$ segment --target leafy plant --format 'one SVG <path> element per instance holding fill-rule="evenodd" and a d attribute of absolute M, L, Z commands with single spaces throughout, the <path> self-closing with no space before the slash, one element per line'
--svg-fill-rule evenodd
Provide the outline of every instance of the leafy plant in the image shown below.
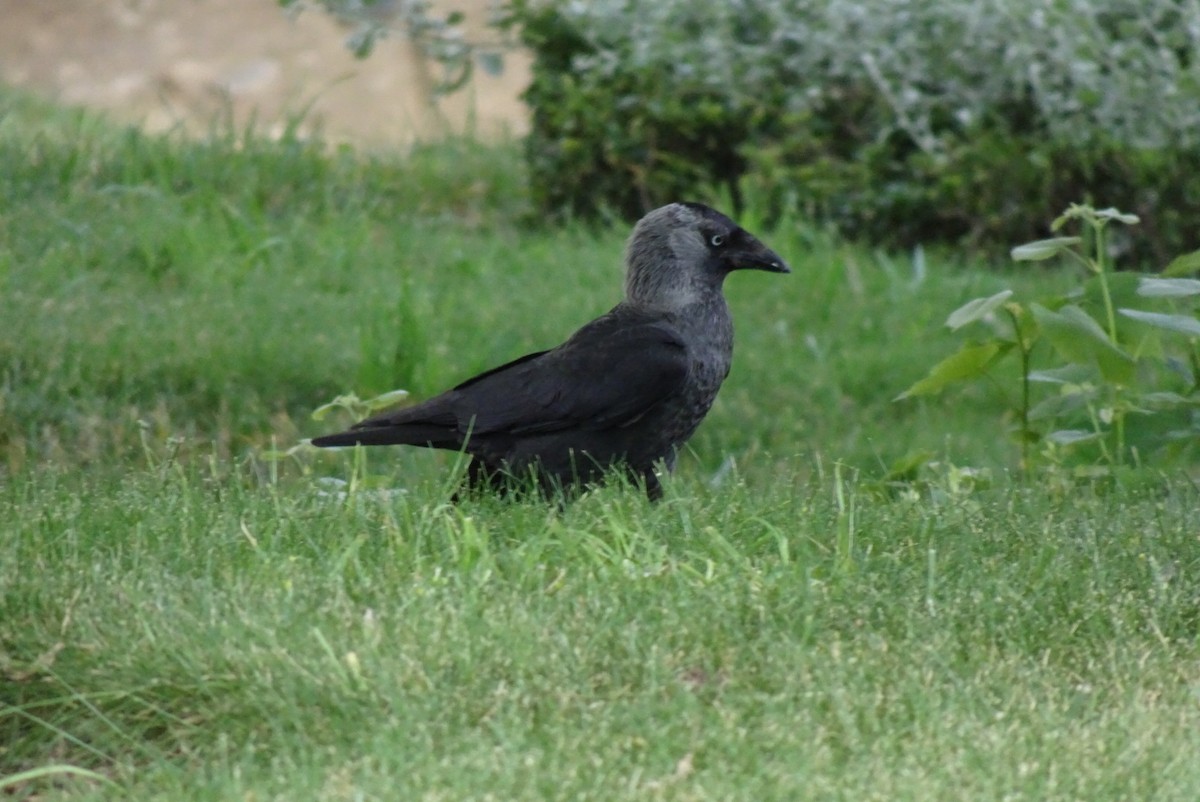
<path fill-rule="evenodd" d="M 1199 245 L 1193 223 L 1200 206 L 1200 89 L 1190 66 L 1200 62 L 1200 31 L 1181 22 L 1194 14 L 1190 0 L 1060 0 L 963 0 L 953 3 L 914 3 L 909 0 L 663 0 L 651 4 L 617 0 L 512 0 L 508 22 L 534 57 L 532 81 L 525 97 L 533 113 L 526 148 L 536 205 L 549 217 L 617 213 L 629 219 L 662 202 L 720 191 L 767 199 L 773 211 L 799 210 L 859 239 L 906 247 L 942 240 L 982 247 L 1044 235 L 1044 223 L 1071 200 L 1095 196 L 1123 198 L 1145 223 L 1137 257 L 1156 260 Z"/>
<path fill-rule="evenodd" d="M 313 421 L 323 421 L 332 413 L 342 413 L 342 417 L 358 422 L 376 413 L 400 403 L 409 395 L 408 390 L 396 389 L 368 399 L 363 399 L 353 392 L 336 396 L 333 400 L 319 406 L 310 414 Z M 271 448 L 260 452 L 258 456 L 267 462 L 274 463 L 316 450 L 307 438 L 285 450 Z M 355 449 L 356 459 L 356 468 L 361 468 L 363 461 L 363 449 Z"/>
<path fill-rule="evenodd" d="M 368 399 L 362 399 L 353 393 L 343 394 L 320 406 L 312 412 L 311 418 L 316 421 L 323 421 L 333 411 L 342 410 L 357 422 L 375 413 L 396 405 L 409 395 L 408 390 L 396 389 Z"/>
<path fill-rule="evenodd" d="M 1010 353 L 1019 361 L 1016 397 L 1011 406 L 1016 419 L 1013 432 L 1021 446 L 1023 468 L 1031 473 L 1038 457 L 1050 464 L 1073 462 L 1078 475 L 1108 474 L 1132 460 L 1144 460 L 1148 449 L 1175 451 L 1194 448 L 1200 437 L 1200 280 L 1182 277 L 1200 269 L 1200 250 L 1173 261 L 1162 276 L 1114 272 L 1110 254 L 1110 225 L 1139 223 L 1137 216 L 1073 203 L 1051 226 L 1056 233 L 1069 223 L 1082 227 L 1082 235 L 1058 236 L 1013 248 L 1012 257 L 1018 261 L 1041 261 L 1063 256 L 1082 268 L 1086 279 L 1073 293 L 1035 300 L 1017 300 L 1010 289 L 971 300 L 951 313 L 945 323 L 952 330 L 987 327 L 990 337 L 969 340 L 900 395 L 899 399 L 937 394 L 948 386 L 987 377 L 1004 384 L 999 367 Z"/>
<path fill-rule="evenodd" d="M 395 32 L 399 33 L 417 46 L 425 58 L 441 66 L 442 76 L 432 87 L 434 97 L 461 89 L 471 78 L 476 62 L 489 73 L 498 74 L 503 68 L 502 56 L 503 45 L 497 42 L 471 41 L 464 32 L 465 13 L 451 10 L 444 15 L 434 14 L 427 0 L 278 0 L 279 5 L 292 14 L 311 8 L 321 8 L 351 30 L 345 45 L 360 58 L 368 56 L 380 40 Z"/>

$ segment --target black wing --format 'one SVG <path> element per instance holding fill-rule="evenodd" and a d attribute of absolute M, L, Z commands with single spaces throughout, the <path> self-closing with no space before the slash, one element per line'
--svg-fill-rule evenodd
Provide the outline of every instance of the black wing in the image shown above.
<path fill-rule="evenodd" d="M 583 328 L 559 348 L 515 361 L 464 383 L 455 390 L 454 410 L 460 426 L 469 426 L 474 435 L 501 433 L 515 435 L 545 433 L 575 428 L 597 430 L 630 425 L 664 399 L 680 391 L 689 372 L 685 344 L 672 329 L 659 323 L 631 323 L 618 317 L 606 316 Z"/>
<path fill-rule="evenodd" d="M 468 436 L 504 435 L 519 436 L 575 429 L 598 430 L 633 424 L 662 400 L 680 391 L 688 374 L 686 346 L 673 329 L 659 321 L 617 309 L 576 332 L 567 342 L 552 350 L 530 354 L 473 377 L 449 391 L 417 405 L 377 415 L 355 425 L 350 431 L 313 439 L 315 446 L 414 444 L 459 448 Z"/>

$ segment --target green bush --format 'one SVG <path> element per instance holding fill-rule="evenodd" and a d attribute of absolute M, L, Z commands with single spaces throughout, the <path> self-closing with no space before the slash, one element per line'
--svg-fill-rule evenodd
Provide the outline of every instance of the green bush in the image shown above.
<path fill-rule="evenodd" d="M 671 198 L 710 193 L 714 188 L 768 198 L 773 209 L 794 207 L 835 223 L 849 233 L 896 245 L 936 239 L 993 245 L 1045 233 L 1044 223 L 1069 201 L 1100 196 L 1136 213 L 1145 224 L 1145 254 L 1158 258 L 1199 245 L 1192 220 L 1200 207 L 1200 28 L 1185 23 L 1194 13 L 1188 0 L 968 0 L 947 4 L 889 0 L 819 3 L 808 0 L 617 0 L 577 3 L 560 0 L 515 0 L 509 18 L 535 56 L 534 77 L 526 96 L 534 114 L 527 149 L 536 203 L 555 214 L 588 215 L 607 209 L 629 218 Z"/>
<path fill-rule="evenodd" d="M 741 152 L 754 133 L 755 119 L 745 102 L 750 98 L 730 92 L 715 76 L 684 61 L 676 70 L 659 63 L 661 54 L 640 51 L 640 44 L 655 45 L 661 38 L 658 32 L 643 36 L 628 29 L 628 13 L 623 4 L 567 4 L 517 1 L 510 20 L 520 24 L 522 41 L 535 52 L 534 80 L 524 96 L 532 110 L 532 130 L 525 143 L 535 204 L 557 215 L 588 217 L 608 210 L 630 219 L 668 200 L 695 193 L 697 187 L 723 183 L 736 191 L 736 182 L 747 168 Z M 693 13 L 686 3 L 666 3 L 637 9 L 637 21 L 650 24 L 653 31 L 665 26 L 664 11 L 685 39 L 700 35 L 717 5 L 700 2 Z"/>
<path fill-rule="evenodd" d="M 1200 250 L 1177 258 L 1164 271 L 1165 277 L 1114 272 L 1107 247 L 1114 223 L 1138 224 L 1138 217 L 1115 210 L 1073 204 L 1050 226 L 1055 233 L 1068 224 L 1078 224 L 1084 236 L 1058 236 L 1013 248 L 1013 259 L 1030 263 L 1065 256 L 1084 269 L 1087 281 L 1070 293 L 1032 300 L 1017 298 L 1011 289 L 971 300 L 951 313 L 945 324 L 953 330 L 991 328 L 991 337 L 968 340 L 956 353 L 942 360 L 897 399 L 936 394 L 951 385 L 986 378 L 998 379 L 997 365 L 1011 352 L 1020 360 L 1016 392 L 1012 394 L 1012 433 L 1020 444 L 1025 473 L 1049 481 L 1069 466 L 1071 478 L 1110 476 L 1129 463 L 1165 456 L 1189 462 L 1200 439 L 1200 280 L 1179 277 L 1200 269 Z M 1054 366 L 1038 369 L 1036 359 L 1049 348 L 1054 353 Z"/>

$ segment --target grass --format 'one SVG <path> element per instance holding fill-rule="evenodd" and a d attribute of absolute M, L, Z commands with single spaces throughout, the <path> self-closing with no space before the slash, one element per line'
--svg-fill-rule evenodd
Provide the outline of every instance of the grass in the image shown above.
<path fill-rule="evenodd" d="M 622 230 L 530 226 L 516 150 L 455 141 L 395 158 L 219 132 L 202 144 L 145 137 L 13 95 L 0 98 L 0 739 L 0 786 L 17 798 L 226 799 L 1195 799 L 1200 791 L 1199 493 L 1182 466 L 1141 467 L 1118 487 L 1019 483 L 1006 472 L 1016 462 L 994 387 L 915 404 L 890 400 L 954 346 L 939 323 L 962 300 L 1007 286 L 1066 287 L 1067 277 L 873 253 L 795 223 L 759 233 L 794 264 L 794 276 L 734 275 L 728 284 L 739 332 L 734 372 L 659 506 L 620 486 L 592 492 L 563 511 L 486 499 L 451 505 L 453 457 L 408 449 L 370 454 L 369 470 L 387 481 L 343 497 L 318 480 L 351 476 L 353 457 L 328 453 L 271 464 L 262 451 L 329 428 L 306 415 L 338 392 L 376 393 L 400 385 L 422 396 L 499 361 L 555 342 L 617 298 Z M 938 455 L 917 484 L 890 490 L 879 483 L 892 462 L 924 448 Z"/>

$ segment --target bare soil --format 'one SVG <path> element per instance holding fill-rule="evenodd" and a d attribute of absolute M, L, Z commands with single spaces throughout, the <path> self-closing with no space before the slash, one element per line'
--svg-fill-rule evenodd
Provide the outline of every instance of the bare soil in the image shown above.
<path fill-rule="evenodd" d="M 289 117 L 303 111 L 306 126 L 320 128 L 326 138 L 372 146 L 401 146 L 455 132 L 469 132 L 485 138 L 519 135 L 526 129 L 526 111 L 518 96 L 528 81 L 528 57 L 517 51 L 506 56 L 503 74 L 491 77 L 478 70 L 471 86 L 437 102 L 430 97 L 431 70 L 412 45 L 398 36 L 383 40 L 366 60 L 358 60 L 343 46 L 348 31 L 321 12 L 305 12 L 293 20 L 272 0 L 0 0 L 0 81 L 68 103 L 105 111 L 110 117 L 155 131 L 177 128 L 203 135 L 217 116 L 231 113 L 238 126 L 252 119 L 266 132 L 279 132 Z M 466 12 L 476 32 L 482 32 L 487 0 L 458 0 L 451 5 Z"/>

